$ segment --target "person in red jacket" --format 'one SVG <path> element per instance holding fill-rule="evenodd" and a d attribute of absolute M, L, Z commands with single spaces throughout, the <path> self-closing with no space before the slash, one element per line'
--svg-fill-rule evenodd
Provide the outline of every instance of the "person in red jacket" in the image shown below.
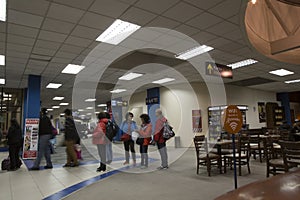
<path fill-rule="evenodd" d="M 154 141 L 156 142 L 161 158 L 161 166 L 157 168 L 160 169 L 168 169 L 168 158 L 166 145 L 166 141 L 163 137 L 164 125 L 165 122 L 167 122 L 167 119 L 164 117 L 161 109 L 157 109 L 155 113 L 157 118 L 155 128 L 154 137 Z"/>
<path fill-rule="evenodd" d="M 140 118 L 142 122 L 141 128 L 139 131 L 139 138 L 141 141 L 140 145 L 141 161 L 141 169 L 149 168 L 148 167 L 148 145 L 150 144 L 152 131 L 152 124 L 150 123 L 150 119 L 149 115 L 145 114 L 141 114 Z"/>
<path fill-rule="evenodd" d="M 106 114 L 103 112 L 102 112 L 98 114 L 98 118 L 99 120 L 97 126 L 94 131 L 92 140 L 94 145 L 97 145 L 98 152 L 100 159 L 100 167 L 97 168 L 97 172 L 106 171 L 106 131 L 106 124 L 108 123 L 108 119 L 106 118 Z"/>

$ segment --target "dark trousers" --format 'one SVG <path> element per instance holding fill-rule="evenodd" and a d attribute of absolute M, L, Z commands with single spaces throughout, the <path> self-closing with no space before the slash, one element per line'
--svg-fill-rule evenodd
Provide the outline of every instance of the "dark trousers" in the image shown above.
<path fill-rule="evenodd" d="M 11 144 L 13 145 L 9 145 L 9 150 L 10 164 L 10 168 L 13 169 L 19 168 L 20 166 L 19 154 L 20 148 L 20 144 Z"/>
<path fill-rule="evenodd" d="M 100 158 L 100 162 L 101 166 L 106 166 L 106 145 L 104 144 L 99 144 L 97 145 L 98 153 Z"/>
<path fill-rule="evenodd" d="M 164 167 L 168 167 L 168 157 L 167 152 L 166 143 L 157 143 L 157 145 L 161 158 L 161 166 Z"/>
<path fill-rule="evenodd" d="M 136 157 L 134 145 L 134 141 L 132 140 L 128 140 L 130 141 L 125 141 L 124 144 L 125 152 L 125 156 L 126 162 L 129 162 L 130 155 L 129 154 L 129 150 L 130 150 L 132 154 L 132 158 L 134 162 L 136 161 Z"/>
<path fill-rule="evenodd" d="M 145 166 L 148 167 L 148 145 L 140 145 L 141 161 L 141 166 Z"/>

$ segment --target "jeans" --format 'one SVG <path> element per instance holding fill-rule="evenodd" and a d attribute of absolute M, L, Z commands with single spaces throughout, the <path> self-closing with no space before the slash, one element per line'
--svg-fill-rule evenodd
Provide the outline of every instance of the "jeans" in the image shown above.
<path fill-rule="evenodd" d="M 49 134 L 45 135 L 43 135 L 39 136 L 38 153 L 38 155 L 35 161 L 34 166 L 36 168 L 38 168 L 40 164 L 42 157 L 45 156 L 46 162 L 48 167 L 52 167 L 51 154 L 50 155 L 49 141 L 51 137 L 51 135 Z"/>
<path fill-rule="evenodd" d="M 75 151 L 75 141 L 71 140 L 67 140 L 66 142 L 65 140 L 66 149 L 67 159 L 67 163 L 65 163 L 69 165 L 73 162 L 74 165 L 78 165 L 79 164 L 78 162 L 77 155 Z"/>
<path fill-rule="evenodd" d="M 101 165 L 106 165 L 106 145 L 104 144 L 97 144 L 98 153 L 100 158 L 100 161 Z"/>
<path fill-rule="evenodd" d="M 108 142 L 110 143 L 106 144 L 106 160 L 109 162 L 111 162 L 113 159 L 112 144 L 112 142 Z"/>
<path fill-rule="evenodd" d="M 20 148 L 20 144 L 11 144 L 10 146 L 9 144 L 9 149 L 10 165 L 10 169 L 14 169 L 19 168 L 20 162 L 19 154 Z"/>
<path fill-rule="evenodd" d="M 129 154 L 129 150 L 130 150 L 132 154 L 132 158 L 135 163 L 136 161 L 136 157 L 134 145 L 134 141 L 132 140 L 128 140 L 130 141 L 124 141 L 125 155 L 126 162 L 129 162 L 130 155 Z"/>
<path fill-rule="evenodd" d="M 140 145 L 141 161 L 141 166 L 145 166 L 148 167 L 148 145 Z"/>
<path fill-rule="evenodd" d="M 161 158 L 161 166 L 164 167 L 168 167 L 168 157 L 167 152 L 166 143 L 157 143 L 157 145 Z"/>

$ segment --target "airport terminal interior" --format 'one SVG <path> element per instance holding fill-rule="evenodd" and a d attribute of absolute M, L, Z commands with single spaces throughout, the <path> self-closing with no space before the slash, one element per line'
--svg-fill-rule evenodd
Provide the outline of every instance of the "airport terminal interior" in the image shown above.
<path fill-rule="evenodd" d="M 1 163 L 0 180 L 0 200 L 37 200 L 80 199 L 138 200 L 142 199 L 185 200 L 295 200 L 300 198 L 300 12 L 300 0 L 0 0 L 0 159 Z"/>

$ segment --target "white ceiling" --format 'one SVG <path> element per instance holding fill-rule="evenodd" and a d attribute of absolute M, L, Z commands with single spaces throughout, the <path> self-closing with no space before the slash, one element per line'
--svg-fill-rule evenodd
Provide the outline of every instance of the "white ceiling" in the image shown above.
<path fill-rule="evenodd" d="M 8 13 L 7 22 L 0 22 L 0 54 L 6 55 L 6 66 L 0 68 L 0 75 L 6 77 L 6 87 L 13 88 L 25 88 L 27 84 L 27 78 L 29 74 L 42 75 L 42 100 L 43 106 L 49 107 L 57 103 L 52 101 L 53 96 L 66 96 L 65 101 L 71 101 L 72 88 L 75 76 L 71 75 L 61 74 L 62 69 L 69 63 L 80 64 L 89 53 L 98 43 L 94 40 L 117 18 L 144 26 L 153 26 L 169 28 L 182 32 L 196 40 L 201 44 L 209 45 L 215 48 L 210 54 L 217 63 L 228 64 L 248 58 L 257 59 L 259 63 L 247 67 L 234 70 L 234 78 L 223 80 L 227 83 L 255 77 L 260 77 L 273 80 L 276 82 L 250 87 L 262 90 L 279 92 L 299 90 L 299 84 L 287 85 L 282 81 L 300 78 L 300 65 L 294 65 L 271 60 L 257 53 L 250 45 L 245 35 L 243 22 L 246 0 L 109 0 L 8 0 Z M 106 83 L 113 83 L 118 77 L 127 72 L 116 65 L 105 73 L 102 81 Z M 281 68 L 292 70 L 296 73 L 288 77 L 277 77 L 268 73 L 270 70 Z M 57 90 L 44 88 L 50 82 L 58 82 L 64 85 Z M 109 92 L 102 89 L 99 98 L 99 104 L 109 99 Z M 165 52 L 150 49 L 142 51 L 152 54 L 166 56 Z M 193 74 L 189 74 L 193 82 L 198 80 Z"/>

